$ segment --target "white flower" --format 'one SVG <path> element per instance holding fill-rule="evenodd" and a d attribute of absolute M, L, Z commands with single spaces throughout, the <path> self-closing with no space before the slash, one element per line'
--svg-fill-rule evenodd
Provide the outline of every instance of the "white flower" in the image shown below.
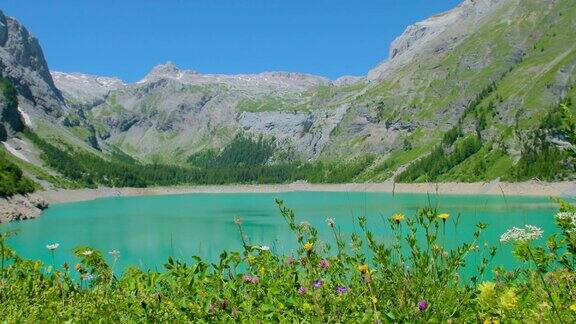
<path fill-rule="evenodd" d="M 86 250 L 81 253 L 85 256 L 89 256 L 93 254 L 93 251 L 91 250 Z"/>
<path fill-rule="evenodd" d="M 111 250 L 113 251 L 109 251 L 108 253 L 115 258 L 119 257 L 120 256 L 120 252 L 117 250 Z"/>
<path fill-rule="evenodd" d="M 500 242 L 519 241 L 527 241 L 539 239 L 542 236 L 543 232 L 540 228 L 532 225 L 525 225 L 524 228 L 520 228 L 514 227 L 510 229 L 503 234 L 502 234 L 500 238 Z"/>
<path fill-rule="evenodd" d="M 265 251 L 269 251 L 270 249 L 270 247 L 265 245 L 263 245 L 259 247 L 260 250 Z"/>
<path fill-rule="evenodd" d="M 334 227 L 335 223 L 335 220 L 332 218 L 328 218 L 326 221 L 327 223 L 330 227 Z"/>
<path fill-rule="evenodd" d="M 94 275 L 90 274 L 85 274 L 81 276 L 81 279 L 87 281 L 93 280 L 95 277 Z"/>
<path fill-rule="evenodd" d="M 576 233 L 576 213 L 574 212 L 560 212 L 556 214 L 556 220 L 560 222 L 567 223 L 568 227 L 568 232 L 571 233 Z"/>
<path fill-rule="evenodd" d="M 46 248 L 51 251 L 52 251 L 56 250 L 59 246 L 59 243 L 54 243 L 46 245 Z"/>
<path fill-rule="evenodd" d="M 307 221 L 302 221 L 300 224 L 300 228 L 304 230 L 306 230 L 310 227 L 310 223 L 306 222 Z"/>

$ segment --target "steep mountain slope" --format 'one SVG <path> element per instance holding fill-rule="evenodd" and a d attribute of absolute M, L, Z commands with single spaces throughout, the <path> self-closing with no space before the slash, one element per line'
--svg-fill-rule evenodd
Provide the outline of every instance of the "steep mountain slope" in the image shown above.
<path fill-rule="evenodd" d="M 36 133 L 35 144 L 54 153 L 50 159 L 52 167 L 81 181 L 129 184 L 159 183 L 146 170 L 139 179 L 111 178 L 101 164 L 110 162 L 109 167 L 127 172 L 140 162 L 179 165 L 162 169 L 164 174 L 176 174 L 178 181 L 219 182 L 213 179 L 255 179 L 253 173 L 247 177 L 231 175 L 256 160 L 261 161 L 251 167 L 272 167 L 269 179 L 327 181 L 380 181 L 394 178 L 400 181 L 482 181 L 499 177 L 513 180 L 540 178 L 549 180 L 572 178 L 574 174 L 574 140 L 571 129 L 575 109 L 569 99 L 576 99 L 576 3 L 571 0 L 466 0 L 455 9 L 410 26 L 391 46 L 389 57 L 363 77 L 342 77 L 334 82 L 318 76 L 294 73 L 272 72 L 250 75 L 228 75 L 206 74 L 179 69 L 171 62 L 155 67 L 140 81 L 129 85 L 116 78 L 57 72 L 49 74 L 36 41 L 11 18 L 4 18 L 10 31 L 2 59 L 2 73 L 12 80 Z M 217 173 L 203 174 L 214 163 L 225 169 L 225 177 Z M 242 152 L 246 160 L 229 159 L 226 152 Z M 19 125 L 6 123 L 7 134 L 18 131 Z M 16 59 L 24 52 L 33 59 Z M 190 166 L 197 173 L 185 174 Z M 221 161 L 235 161 L 227 166 Z M 59 169 L 60 161 L 68 167 Z M 97 181 L 90 177 L 98 173 Z"/>

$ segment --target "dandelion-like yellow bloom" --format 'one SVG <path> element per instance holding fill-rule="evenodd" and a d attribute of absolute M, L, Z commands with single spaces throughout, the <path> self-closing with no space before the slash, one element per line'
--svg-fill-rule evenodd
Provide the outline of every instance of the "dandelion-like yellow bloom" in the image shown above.
<path fill-rule="evenodd" d="M 571 311 L 572 310 L 574 312 L 576 312 L 576 303 L 573 304 L 569 307 Z"/>
<path fill-rule="evenodd" d="M 376 297 L 372 296 L 371 298 L 371 302 L 374 304 L 375 304 L 379 301 L 378 300 Z"/>
<path fill-rule="evenodd" d="M 442 219 L 444 221 L 448 219 L 450 215 L 447 213 L 442 213 L 438 215 L 438 218 Z"/>
<path fill-rule="evenodd" d="M 404 215 L 400 213 L 397 213 L 392 216 L 392 220 L 398 223 L 404 220 L 405 216 Z"/>
<path fill-rule="evenodd" d="M 313 243 L 309 242 L 308 242 L 304 244 L 304 247 L 306 251 L 311 251 L 313 248 Z"/>
<path fill-rule="evenodd" d="M 360 264 L 362 265 L 358 265 L 358 270 L 363 274 L 364 274 L 368 273 L 369 269 L 367 265 L 365 264 Z"/>
<path fill-rule="evenodd" d="M 498 324 L 501 322 L 497 319 L 488 318 L 483 321 L 484 324 Z"/>
<path fill-rule="evenodd" d="M 513 288 L 508 288 L 500 298 L 500 304 L 504 309 L 509 310 L 515 309 L 518 303 L 518 298 Z"/>
<path fill-rule="evenodd" d="M 478 298 L 481 304 L 486 305 L 490 305 L 493 301 L 494 300 L 496 295 L 495 292 L 495 283 L 491 282 L 484 282 L 480 284 L 479 283 L 478 289 L 480 292 Z"/>

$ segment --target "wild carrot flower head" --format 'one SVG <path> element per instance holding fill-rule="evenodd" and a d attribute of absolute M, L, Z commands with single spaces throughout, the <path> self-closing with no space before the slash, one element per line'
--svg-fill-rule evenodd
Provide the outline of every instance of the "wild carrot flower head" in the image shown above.
<path fill-rule="evenodd" d="M 304 249 L 307 251 L 311 251 L 313 248 L 314 244 L 310 242 L 308 242 L 304 244 Z"/>
<path fill-rule="evenodd" d="M 367 265 L 365 264 L 360 264 L 362 265 L 358 265 L 358 270 L 363 274 L 365 274 L 369 272 L 369 269 Z"/>
<path fill-rule="evenodd" d="M 328 269 L 330 265 L 329 261 L 326 259 L 322 259 L 319 263 L 319 267 L 323 269 Z"/>
<path fill-rule="evenodd" d="M 318 279 L 314 281 L 313 286 L 314 289 L 319 289 L 324 283 L 325 282 L 321 279 Z"/>
<path fill-rule="evenodd" d="M 86 250 L 82 252 L 82 255 L 87 256 L 89 256 L 93 254 L 93 251 L 91 250 Z"/>
<path fill-rule="evenodd" d="M 558 212 L 555 217 L 558 223 L 559 223 L 565 227 L 569 233 L 576 233 L 576 213 L 574 212 Z"/>
<path fill-rule="evenodd" d="M 393 214 L 392 219 L 394 221 L 397 223 L 399 223 L 404 220 L 405 216 L 401 213 L 395 213 L 397 214 Z"/>
<path fill-rule="evenodd" d="M 337 286 L 336 288 L 336 292 L 339 294 L 343 294 L 348 292 L 349 290 L 350 289 L 342 286 Z"/>
<path fill-rule="evenodd" d="M 327 221 L 328 226 L 333 227 L 335 226 L 335 220 L 333 218 L 329 218 L 325 221 Z"/>
<path fill-rule="evenodd" d="M 542 236 L 543 232 L 540 228 L 530 225 L 525 225 L 525 228 L 520 228 L 514 227 L 508 230 L 500 236 L 500 242 L 506 243 L 512 241 L 527 241 L 539 239 Z"/>
<path fill-rule="evenodd" d="M 442 219 L 444 221 L 448 219 L 450 215 L 447 213 L 442 213 L 438 215 L 438 218 Z"/>
<path fill-rule="evenodd" d="M 52 251 L 56 250 L 59 246 L 59 243 L 54 243 L 46 245 L 46 248 L 51 251 Z"/>
<path fill-rule="evenodd" d="M 428 307 L 429 306 L 427 301 L 423 299 L 421 299 L 418 303 L 418 307 L 420 311 L 425 311 Z"/>

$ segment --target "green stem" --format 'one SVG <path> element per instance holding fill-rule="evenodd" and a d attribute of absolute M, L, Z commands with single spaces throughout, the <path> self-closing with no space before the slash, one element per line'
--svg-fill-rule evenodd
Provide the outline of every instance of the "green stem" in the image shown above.
<path fill-rule="evenodd" d="M 559 323 L 563 323 L 562 319 L 559 313 L 548 285 L 546 283 L 542 273 L 539 268 L 535 258 L 531 250 L 529 244 L 527 248 L 530 256 L 534 262 L 536 266 L 536 270 L 547 294 L 552 305 L 554 312 L 557 317 L 559 321 Z"/>

